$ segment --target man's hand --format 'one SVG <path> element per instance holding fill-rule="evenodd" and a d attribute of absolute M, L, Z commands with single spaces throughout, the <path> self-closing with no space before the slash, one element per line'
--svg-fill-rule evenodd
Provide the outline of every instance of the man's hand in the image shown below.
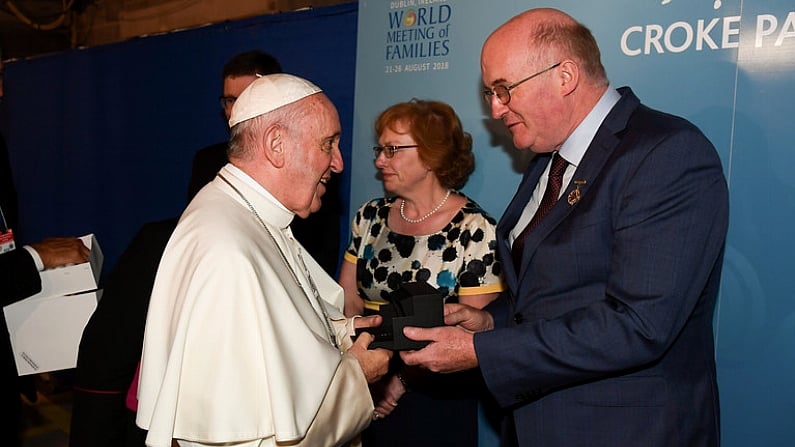
<path fill-rule="evenodd" d="M 478 362 L 474 348 L 474 333 L 459 327 L 453 327 L 447 326 L 432 328 L 405 327 L 403 333 L 409 339 L 417 341 L 432 341 L 425 348 L 415 351 L 401 351 L 400 355 L 405 364 L 422 366 L 432 371 L 445 373 L 461 371 L 478 367 Z"/>
<path fill-rule="evenodd" d="M 374 383 L 387 373 L 390 360 L 393 354 L 392 351 L 380 348 L 378 349 L 368 350 L 368 346 L 374 339 L 373 335 L 363 331 L 356 339 L 353 345 L 347 352 L 354 356 L 358 361 L 364 373 L 368 383 Z M 363 317 L 361 318 L 356 318 L 355 325 L 360 320 L 371 317 Z"/>
<path fill-rule="evenodd" d="M 492 314 L 467 305 L 450 303 L 444 306 L 444 320 L 447 327 L 428 328 L 408 327 L 404 328 L 404 335 L 411 340 L 432 342 L 422 350 L 401 352 L 400 356 L 407 365 L 418 365 L 435 372 L 450 373 L 474 368 L 478 366 L 478 362 L 474 347 L 474 332 L 480 332 L 494 329 Z"/>
<path fill-rule="evenodd" d="M 494 329 L 493 317 L 490 313 L 462 304 L 452 304 L 445 304 L 444 311 L 444 320 L 446 325 L 451 326 L 458 326 L 472 332 L 482 332 Z"/>
<path fill-rule="evenodd" d="M 79 238 L 73 237 L 56 237 L 45 239 L 39 243 L 31 244 L 31 246 L 38 254 L 45 268 L 48 269 L 73 264 L 80 264 L 88 261 L 90 251 Z"/>

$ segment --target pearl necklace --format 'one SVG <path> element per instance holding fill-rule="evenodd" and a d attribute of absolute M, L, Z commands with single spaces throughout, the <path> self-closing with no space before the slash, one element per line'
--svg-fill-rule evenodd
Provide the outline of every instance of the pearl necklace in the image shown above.
<path fill-rule="evenodd" d="M 438 211 L 442 208 L 448 199 L 451 193 L 451 189 L 448 189 L 446 195 L 438 205 L 432 210 L 426 214 L 422 217 L 417 219 L 413 219 L 409 218 L 405 215 L 404 209 L 406 201 L 403 199 L 401 199 L 401 203 L 399 209 L 401 218 L 405 221 L 409 223 L 419 223 L 425 220 Z"/>

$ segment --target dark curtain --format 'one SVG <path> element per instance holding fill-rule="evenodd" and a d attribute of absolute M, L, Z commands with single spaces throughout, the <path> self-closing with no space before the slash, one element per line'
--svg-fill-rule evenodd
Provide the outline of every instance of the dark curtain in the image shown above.
<path fill-rule="evenodd" d="M 228 58 L 242 51 L 259 48 L 276 56 L 286 72 L 305 77 L 322 87 L 339 109 L 343 129 L 342 150 L 346 168 L 350 165 L 356 47 L 357 3 L 351 3 L 317 9 L 269 15 L 125 41 L 119 43 L 6 62 L 5 98 L 0 107 L 0 125 L 7 142 L 19 199 L 20 223 L 25 239 L 19 243 L 32 242 L 47 236 L 95 233 L 105 256 L 104 272 L 113 266 L 124 247 L 143 223 L 179 215 L 185 205 L 192 157 L 197 149 L 229 138 L 217 99 L 222 89 L 221 68 Z M 340 247 L 347 242 L 350 180 L 347 168 L 340 183 Z"/>

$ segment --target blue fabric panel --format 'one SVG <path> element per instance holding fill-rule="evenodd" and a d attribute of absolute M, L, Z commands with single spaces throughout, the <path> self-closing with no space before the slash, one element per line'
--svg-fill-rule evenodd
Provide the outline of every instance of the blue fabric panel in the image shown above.
<path fill-rule="evenodd" d="M 310 79 L 323 88 L 339 110 L 343 128 L 342 151 L 346 166 L 350 162 L 358 5 L 351 3 L 329 7 L 265 16 L 129 40 L 120 43 L 75 50 L 6 63 L 5 98 L 0 108 L 0 126 L 7 141 L 20 200 L 22 243 L 50 236 L 95 233 L 105 255 L 104 271 L 110 269 L 134 233 L 143 223 L 178 215 L 185 205 L 192 157 L 196 150 L 229 137 L 217 100 L 222 88 L 221 71 L 224 63 L 234 54 L 252 49 L 262 49 L 278 58 L 284 70 Z M 347 169 L 342 180 L 341 245 L 347 240 L 350 179 Z"/>

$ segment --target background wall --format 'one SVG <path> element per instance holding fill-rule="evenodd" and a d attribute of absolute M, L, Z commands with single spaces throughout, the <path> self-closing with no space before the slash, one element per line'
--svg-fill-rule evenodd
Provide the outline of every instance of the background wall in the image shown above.
<path fill-rule="evenodd" d="M 20 200 L 21 223 L 18 233 L 23 243 L 49 236 L 95 233 L 105 255 L 105 272 L 110 269 L 137 229 L 146 222 L 179 215 L 185 205 L 192 155 L 200 148 L 229 138 L 217 97 L 222 93 L 221 68 L 228 58 L 242 51 L 258 48 L 277 56 L 284 70 L 310 79 L 323 88 L 338 108 L 343 126 L 342 149 L 346 164 L 349 160 L 351 138 L 357 9 L 355 3 L 319 9 L 273 15 L 39 57 L 7 63 L 4 84 L 5 98 L 0 107 L 0 127 L 6 137 Z M 338 210 L 342 225 L 340 238 L 348 236 L 347 199 L 343 208 Z M 340 188 L 347 198 L 349 170 L 342 175 Z"/>
<path fill-rule="evenodd" d="M 151 35 L 262 15 L 347 3 L 352 0 L 118 0 L 3 0 L 0 4 L 0 45 L 4 58 L 20 58 L 57 52 L 72 49 L 118 42 L 140 36 Z"/>
<path fill-rule="evenodd" d="M 610 80 L 616 86 L 629 85 L 646 105 L 689 118 L 705 132 L 720 152 L 730 188 L 731 217 L 721 292 L 715 316 L 718 375 L 721 397 L 723 446 L 790 446 L 795 435 L 795 277 L 793 273 L 795 242 L 790 228 L 795 218 L 795 149 L 795 128 L 791 124 L 795 111 L 795 14 L 792 1 L 684 0 L 582 2 L 578 0 L 537 1 L 403 0 L 399 1 L 360 1 L 352 173 L 351 209 L 371 197 L 383 195 L 369 148 L 377 141 L 371 126 L 376 115 L 391 104 L 414 97 L 439 99 L 452 105 L 473 137 L 478 167 L 463 191 L 496 216 L 500 216 L 517 186 L 528 155 L 516 152 L 502 125 L 491 120 L 482 98 L 479 59 L 481 45 L 490 32 L 513 15 L 531 7 L 550 6 L 564 10 L 587 25 L 596 36 Z M 497 445 L 493 437 L 486 433 L 481 445 Z"/>
<path fill-rule="evenodd" d="M 765 0 L 760 2 L 663 0 L 647 2 L 608 0 L 598 2 L 560 1 L 368 0 L 358 4 L 261 17 L 8 63 L 5 78 L 6 98 L 0 110 L 0 125 L 8 140 L 21 198 L 25 240 L 55 234 L 96 232 L 110 266 L 141 223 L 178 214 L 184 204 L 191 155 L 200 147 L 226 138 L 226 129 L 216 105 L 221 65 L 233 53 L 257 47 L 277 55 L 285 69 L 312 79 L 325 88 L 341 111 L 346 168 L 344 179 L 353 178 L 349 202 L 354 206 L 382 192 L 372 164 L 372 120 L 385 106 L 414 97 L 437 98 L 453 104 L 474 139 L 478 167 L 464 191 L 498 217 L 513 193 L 527 159 L 513 148 L 502 127 L 489 118 L 480 94 L 479 51 L 488 33 L 515 13 L 534 6 L 558 6 L 590 26 L 600 43 L 610 79 L 616 85 L 630 85 L 647 105 L 685 116 L 701 127 L 719 149 L 730 186 L 731 218 L 722 289 L 715 318 L 724 447 L 790 446 L 795 435 L 795 309 L 791 222 L 795 221 L 794 130 L 790 118 L 795 115 L 795 11 L 790 0 Z M 390 30 L 424 29 L 424 37 L 401 43 L 400 53 L 387 49 Z M 426 21 L 402 22 L 411 10 Z M 352 209 L 340 210 L 345 229 Z M 496 445 L 493 437 L 484 436 L 482 446 Z"/>

